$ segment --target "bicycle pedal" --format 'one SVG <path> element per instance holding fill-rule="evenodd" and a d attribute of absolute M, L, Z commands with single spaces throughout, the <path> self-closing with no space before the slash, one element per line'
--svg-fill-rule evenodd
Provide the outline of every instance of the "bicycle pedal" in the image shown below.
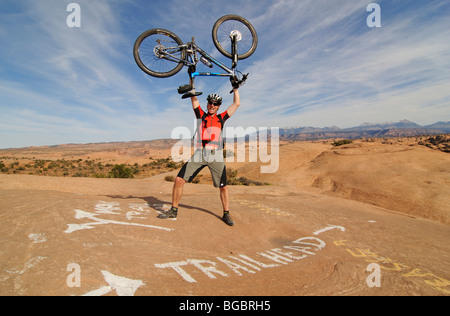
<path fill-rule="evenodd" d="M 201 92 L 187 92 L 189 93 L 185 93 L 182 97 L 182 99 L 186 99 L 186 98 L 198 96 L 204 94 Z"/>
<path fill-rule="evenodd" d="M 190 91 L 191 89 L 192 91 L 192 87 L 189 85 L 183 85 L 179 87 L 178 88 L 178 93 L 180 94 L 184 94 Z"/>

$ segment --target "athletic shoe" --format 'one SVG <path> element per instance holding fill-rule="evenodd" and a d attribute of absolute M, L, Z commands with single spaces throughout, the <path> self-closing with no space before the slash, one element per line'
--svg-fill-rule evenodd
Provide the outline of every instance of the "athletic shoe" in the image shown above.
<path fill-rule="evenodd" d="M 178 212 L 173 210 L 172 207 L 169 211 L 159 214 L 157 217 L 161 219 L 165 219 L 170 218 L 172 219 L 177 218 L 177 214 Z"/>
<path fill-rule="evenodd" d="M 226 224 L 230 226 L 234 226 L 234 222 L 231 217 L 229 213 L 227 212 L 226 214 L 225 212 L 222 218 L 222 221 L 226 223 Z"/>

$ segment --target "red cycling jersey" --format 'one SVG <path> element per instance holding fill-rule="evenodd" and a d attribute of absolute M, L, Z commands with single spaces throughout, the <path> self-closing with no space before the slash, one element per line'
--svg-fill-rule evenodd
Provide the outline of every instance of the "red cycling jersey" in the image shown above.
<path fill-rule="evenodd" d="M 199 105 L 194 111 L 197 119 L 202 121 L 198 125 L 198 130 L 197 147 L 204 147 L 207 145 L 216 149 L 223 149 L 222 134 L 223 127 L 226 120 L 230 117 L 227 110 L 220 114 L 213 115 L 213 116 L 203 111 Z"/>

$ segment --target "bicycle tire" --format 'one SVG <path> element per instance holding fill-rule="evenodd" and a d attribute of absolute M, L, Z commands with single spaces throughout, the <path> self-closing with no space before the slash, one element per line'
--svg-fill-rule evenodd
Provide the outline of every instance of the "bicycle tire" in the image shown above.
<path fill-rule="evenodd" d="M 252 24 L 249 21 L 242 17 L 237 15 L 225 15 L 217 20 L 214 25 L 212 31 L 212 37 L 215 47 L 225 56 L 232 59 L 231 46 L 231 40 L 230 36 L 231 32 L 236 30 L 241 33 L 242 37 L 238 42 L 238 60 L 246 59 L 254 53 L 257 47 L 258 39 L 256 31 Z"/>
<path fill-rule="evenodd" d="M 142 33 L 137 39 L 134 45 L 133 50 L 134 59 L 141 70 L 151 76 L 159 78 L 165 78 L 170 77 L 178 73 L 183 68 L 184 64 L 182 61 L 171 60 L 162 53 L 158 57 L 157 53 L 163 51 L 164 46 L 160 42 L 169 43 L 173 48 L 173 52 L 180 60 L 184 60 L 186 56 L 186 52 L 185 49 L 178 47 L 184 44 L 179 37 L 171 31 L 163 29 L 151 29 Z"/>

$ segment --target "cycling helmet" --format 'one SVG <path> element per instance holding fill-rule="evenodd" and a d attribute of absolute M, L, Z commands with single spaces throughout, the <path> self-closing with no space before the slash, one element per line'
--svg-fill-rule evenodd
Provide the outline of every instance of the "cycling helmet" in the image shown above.
<path fill-rule="evenodd" d="M 208 103 L 209 102 L 211 101 L 221 104 L 222 102 L 222 97 L 220 95 L 216 94 L 212 93 L 214 94 L 209 94 L 207 98 Z"/>

